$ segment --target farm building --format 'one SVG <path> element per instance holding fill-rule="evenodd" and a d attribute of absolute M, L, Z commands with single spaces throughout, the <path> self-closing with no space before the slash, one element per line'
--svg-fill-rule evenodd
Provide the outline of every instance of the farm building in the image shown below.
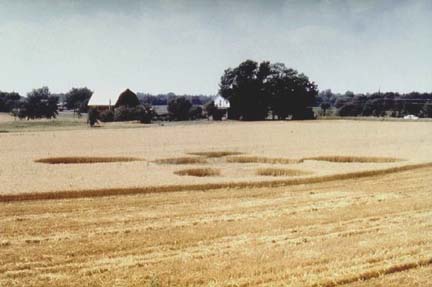
<path fill-rule="evenodd" d="M 213 105 L 215 109 L 212 113 L 212 116 L 213 120 L 221 120 L 225 118 L 228 118 L 228 110 L 230 107 L 230 103 L 228 100 L 221 96 L 217 96 L 213 101 Z"/>
<path fill-rule="evenodd" d="M 216 108 L 221 109 L 226 109 L 230 108 L 230 102 L 226 99 L 221 96 L 217 96 L 213 101 Z"/>
<path fill-rule="evenodd" d="M 126 106 L 130 107 L 134 107 L 139 105 L 139 100 L 136 94 L 129 89 L 126 90 L 119 94 L 112 95 L 106 94 L 102 94 L 94 93 L 90 99 L 88 105 L 90 107 L 100 109 L 110 109 L 114 107 Z"/>

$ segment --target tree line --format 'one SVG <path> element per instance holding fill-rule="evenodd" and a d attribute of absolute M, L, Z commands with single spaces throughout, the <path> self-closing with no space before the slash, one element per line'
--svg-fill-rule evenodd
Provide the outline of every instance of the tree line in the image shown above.
<path fill-rule="evenodd" d="M 0 92 L 0 112 L 4 112 L 11 113 L 12 115 L 21 119 L 56 118 L 59 110 L 59 98 L 62 97 L 65 99 L 65 107 L 79 114 L 88 110 L 87 104 L 93 92 L 87 88 L 72 88 L 67 94 L 55 94 L 51 93 L 48 87 L 43 87 L 36 89 L 34 89 L 24 97 L 15 92 Z"/>
<path fill-rule="evenodd" d="M 320 107 L 322 115 L 326 115 L 329 109 L 335 111 L 337 116 L 382 116 L 401 117 L 412 114 L 421 117 L 432 117 L 432 93 L 421 93 L 415 92 L 404 94 L 392 92 L 364 94 L 358 94 L 348 91 L 343 94 L 334 93 L 330 90 L 318 91 L 318 86 L 304 74 L 286 66 L 282 63 L 273 63 L 266 61 L 259 63 L 252 60 L 246 60 L 236 67 L 226 69 L 220 79 L 218 94 L 229 101 L 228 118 L 239 120 L 289 119 L 299 120 L 316 118 L 311 107 Z M 225 112 L 214 105 L 212 101 L 215 96 L 201 95 L 178 95 L 171 93 L 154 95 L 146 93 L 137 93 L 139 101 L 137 108 L 118 107 L 115 111 L 102 111 L 92 114 L 93 118 L 107 121 L 138 120 L 142 122 L 149 122 L 154 119 L 161 120 L 191 120 L 211 116 L 215 119 L 221 119 Z M 54 118 L 58 115 L 58 111 L 63 108 L 72 110 L 78 115 L 88 112 L 88 103 L 93 91 L 86 87 L 78 88 L 73 88 L 65 94 L 52 94 L 47 86 L 30 91 L 25 98 L 15 92 L 0 92 L 0 112 L 7 112 L 21 119 Z M 158 115 L 151 106 L 167 106 L 167 115 Z"/>
<path fill-rule="evenodd" d="M 386 116 L 393 117 L 402 117 L 408 115 L 414 115 L 420 117 L 432 117 L 432 93 L 422 93 L 414 92 L 403 94 L 395 92 L 379 92 L 368 94 L 364 94 L 360 93 L 356 94 L 350 91 L 343 94 L 338 94 L 334 93 L 330 90 L 324 90 L 319 93 L 317 97 L 316 106 L 320 106 L 325 116 L 327 109 L 332 108 L 336 110 L 336 115 L 341 116 L 369 116 L 382 117 Z"/>
<path fill-rule="evenodd" d="M 202 106 L 210 102 L 214 97 L 213 95 L 178 95 L 172 92 L 164 94 L 159 94 L 155 95 L 148 93 L 143 93 L 137 92 L 137 96 L 142 104 L 149 104 L 153 106 L 167 106 L 169 103 L 177 98 L 184 98 L 189 101 L 192 105 L 197 106 Z"/>

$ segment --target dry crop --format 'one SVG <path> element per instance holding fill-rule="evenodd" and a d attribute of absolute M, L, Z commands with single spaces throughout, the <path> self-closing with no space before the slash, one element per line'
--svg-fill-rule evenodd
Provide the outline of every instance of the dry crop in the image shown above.
<path fill-rule="evenodd" d="M 298 160 L 282 158 L 270 158 L 266 157 L 250 156 L 236 156 L 234 157 L 230 157 L 226 159 L 227 162 L 234 163 L 258 163 L 279 164 L 290 164 L 297 163 L 300 161 Z"/>
<path fill-rule="evenodd" d="M 430 197 L 432 182 L 432 135 L 430 122 L 343 121 L 281 122 L 224 122 L 208 124 L 152 126 L 130 129 L 105 126 L 99 129 L 51 130 L 40 132 L 11 132 L 0 134 L 1 159 L 0 178 L 0 286 L 245 286 L 354 286 L 430 286 L 432 279 L 432 204 Z M 71 155 L 120 156 L 147 160 L 94 165 L 81 163 L 58 165 L 35 163 L 35 159 L 66 157 Z M 289 169 L 291 163 L 296 163 L 295 170 L 312 173 L 301 176 L 262 177 L 255 174 L 258 169 Z M 175 172 L 184 168 L 211 169 L 220 170 L 223 176 L 178 176 Z M 184 156 L 188 151 L 242 151 L 244 155 L 227 155 L 212 158 L 207 155 Z M 192 166 L 174 165 L 192 162 Z M 382 160 L 400 158 L 404 161 Z"/>
<path fill-rule="evenodd" d="M 342 163 L 388 163 L 397 162 L 401 161 L 401 159 L 385 157 L 370 157 L 350 156 L 320 156 L 316 157 L 310 157 L 304 158 L 300 161 L 309 160 L 324 161 Z"/>
<path fill-rule="evenodd" d="M 368 177 L 374 177 L 389 174 L 432 167 L 432 162 L 430 163 L 414 164 L 383 169 L 377 169 L 338 174 L 321 176 L 274 180 L 241 182 L 228 182 L 193 184 L 179 185 L 149 186 L 126 188 L 110 188 L 92 189 L 70 190 L 47 192 L 41 192 L 13 194 L 8 194 L 0 195 L 0 202 L 28 201 L 37 200 L 48 200 L 71 199 L 97 197 L 118 196 L 144 194 L 159 193 L 167 193 L 189 191 L 204 191 L 220 189 L 259 188 L 265 187 L 270 188 L 320 183 L 352 179 L 358 179 Z"/>
<path fill-rule="evenodd" d="M 177 158 L 169 158 L 156 160 L 155 162 L 161 164 L 173 164 L 177 165 L 190 164 L 203 164 L 208 162 L 204 159 L 199 157 L 179 157 Z"/>
<path fill-rule="evenodd" d="M 219 169 L 207 168 L 196 168 L 192 169 L 186 169 L 173 172 L 178 175 L 185 176 L 208 177 L 206 176 L 218 176 L 221 174 Z"/>
<path fill-rule="evenodd" d="M 129 157 L 54 157 L 52 158 L 45 158 L 36 160 L 34 161 L 38 163 L 57 164 L 83 164 L 100 163 L 119 162 L 142 161 L 142 159 L 135 158 Z"/>
<path fill-rule="evenodd" d="M 201 156 L 209 158 L 218 158 L 228 156 L 230 156 L 242 154 L 241 152 L 225 151 L 212 151 L 208 152 L 192 152 L 187 154 Z"/>
<path fill-rule="evenodd" d="M 300 170 L 289 169 L 273 168 L 262 168 L 257 170 L 256 174 L 260 176 L 296 176 L 307 175 L 311 173 Z"/>
<path fill-rule="evenodd" d="M 377 176 L 291 186 L 190 191 L 87 199 L 3 203 L 0 209 L 0 219 L 2 242 L 8 242 L 0 247 L 1 268 L 0 286 L 111 286 L 120 284 L 130 286 L 223 286 L 428 286 L 432 279 L 432 224 L 432 202 L 428 200 L 432 178 L 432 166 Z"/>

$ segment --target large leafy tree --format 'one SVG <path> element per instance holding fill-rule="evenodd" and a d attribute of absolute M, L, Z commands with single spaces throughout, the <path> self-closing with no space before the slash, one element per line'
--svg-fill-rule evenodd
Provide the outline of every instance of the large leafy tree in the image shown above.
<path fill-rule="evenodd" d="M 309 81 L 308 77 L 303 74 L 299 74 L 296 70 L 286 68 L 284 64 L 279 63 L 271 65 L 271 73 L 267 83 L 268 89 L 271 96 L 270 109 L 279 119 L 284 119 L 290 116 L 294 119 L 304 119 L 309 117 L 308 110 L 315 102 L 315 98 L 318 92 L 315 83 Z"/>
<path fill-rule="evenodd" d="M 225 70 L 224 74 L 221 79 L 219 94 L 229 100 L 231 106 L 229 115 L 233 118 L 248 120 L 261 120 L 267 117 L 268 111 L 268 104 L 269 98 L 265 96 L 267 95 L 264 86 L 264 81 L 270 71 L 269 70 L 269 63 L 263 62 L 260 66 L 258 63 L 251 60 L 247 60 L 239 65 L 237 68 Z"/>
<path fill-rule="evenodd" d="M 76 111 L 77 113 L 86 112 L 88 111 L 87 105 L 93 93 L 91 90 L 86 87 L 83 88 L 73 88 L 65 95 L 66 97 L 66 107 L 69 109 L 73 109 L 75 113 Z"/>
<path fill-rule="evenodd" d="M 32 119 L 43 118 L 55 118 L 58 114 L 58 97 L 52 95 L 47 87 L 43 87 L 38 89 L 35 89 L 31 92 L 27 94 L 27 98 L 22 103 L 19 109 L 18 117 L 22 118 Z"/>
<path fill-rule="evenodd" d="M 284 64 L 278 63 L 272 64 L 266 61 L 259 64 L 251 60 L 247 60 L 234 69 L 227 69 L 221 78 L 219 94 L 230 101 L 231 106 L 229 114 L 231 118 L 247 120 L 263 120 L 268 116 L 269 112 L 281 119 L 287 118 L 289 115 L 294 119 L 302 119 L 307 118 L 309 107 L 313 105 L 318 92 L 317 87 L 314 83 L 309 81 L 308 77 L 292 69 L 286 68 Z"/>

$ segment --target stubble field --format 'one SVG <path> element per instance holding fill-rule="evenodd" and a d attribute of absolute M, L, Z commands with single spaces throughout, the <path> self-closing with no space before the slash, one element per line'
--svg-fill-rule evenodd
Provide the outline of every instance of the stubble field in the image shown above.
<path fill-rule="evenodd" d="M 314 121 L 316 122 L 206 123 L 195 125 L 155 126 L 133 129 L 86 129 L 0 134 L 1 159 L 0 176 L 0 286 L 341 286 L 428 286 L 432 280 L 432 151 L 432 126 L 427 122 Z"/>

